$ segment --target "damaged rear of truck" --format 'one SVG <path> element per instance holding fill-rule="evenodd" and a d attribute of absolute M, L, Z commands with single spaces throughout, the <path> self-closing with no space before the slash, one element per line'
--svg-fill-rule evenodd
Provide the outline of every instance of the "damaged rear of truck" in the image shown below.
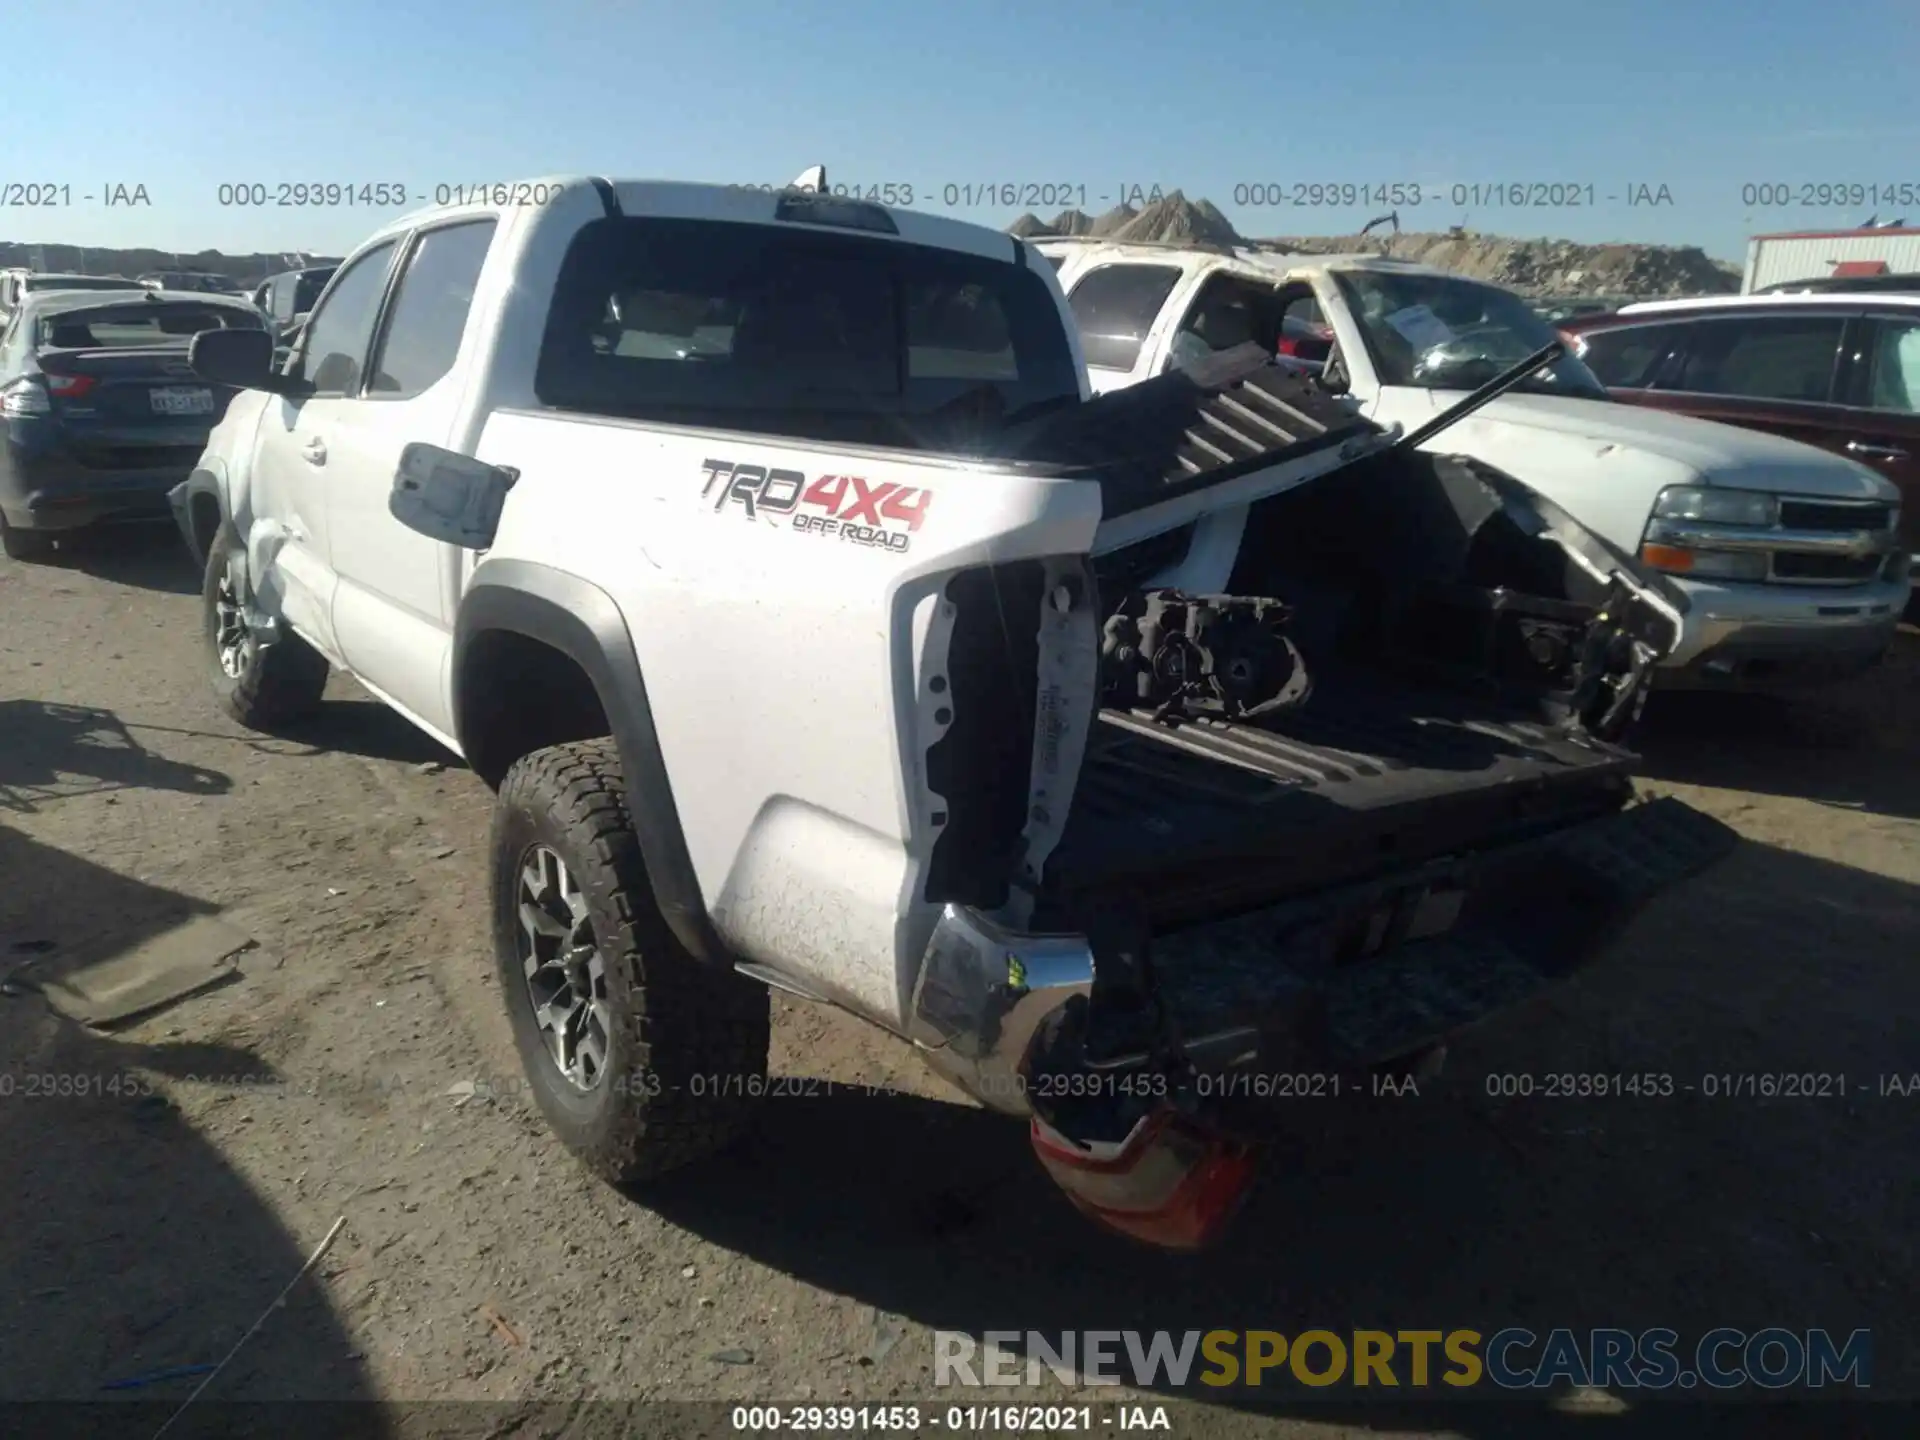
<path fill-rule="evenodd" d="M 449 410 L 424 416 L 393 471 L 330 469 L 320 496 L 345 508 L 335 577 L 297 548 L 269 567 L 292 629 L 463 756 L 496 790 L 492 900 L 497 971 L 541 1109 L 574 1150 L 610 1180 L 639 1181 L 725 1142 L 765 1072 L 769 986 L 838 1005 L 903 1037 L 970 1095 L 1028 1121 L 1039 1157 L 1077 1204 L 1109 1225 L 1163 1245 L 1202 1244 L 1231 1211 L 1275 1114 L 1273 1077 L 1430 1068 L 1449 1034 L 1527 998 L 1588 960 L 1652 894 L 1714 858 L 1727 832 L 1673 801 L 1634 805 L 1625 738 L 1685 601 L 1520 482 L 1416 447 L 1552 357 L 1537 355 L 1410 436 L 1385 433 L 1323 387 L 1250 348 L 1096 399 L 1057 279 L 1030 247 L 991 230 L 831 196 L 644 181 L 562 180 L 553 203 L 496 215 Z M 288 531 L 298 509 L 263 482 L 225 510 L 254 541 Z M 352 498 L 391 483 L 389 518 Z M 263 424 L 260 445 L 293 445 L 293 431 Z M 451 630 L 422 617 L 450 595 Z"/>
<path fill-rule="evenodd" d="M 1092 554 L 969 568 L 947 584 L 952 726 L 924 757 L 927 783 L 949 807 L 925 880 L 925 898 L 943 908 L 912 992 L 909 1034 L 932 1066 L 990 1106 L 1029 1118 L 1038 1156 L 1078 1206 L 1110 1226 L 1167 1246 L 1203 1244 L 1230 1215 L 1249 1178 L 1251 1151 L 1293 1097 L 1351 1076 L 1433 1068 L 1449 1035 L 1532 996 L 1591 960 L 1652 895 L 1723 854 L 1730 832 L 1675 800 L 1635 804 L 1623 736 L 1642 709 L 1653 666 L 1678 638 L 1681 600 L 1534 491 L 1472 460 L 1432 456 L 1360 419 L 1309 380 L 1241 353 L 1101 399 L 1034 426 L 1016 452 L 1101 485 L 1102 519 Z M 1540 363 L 1538 356 L 1471 396 L 1448 421 L 1477 408 Z"/>

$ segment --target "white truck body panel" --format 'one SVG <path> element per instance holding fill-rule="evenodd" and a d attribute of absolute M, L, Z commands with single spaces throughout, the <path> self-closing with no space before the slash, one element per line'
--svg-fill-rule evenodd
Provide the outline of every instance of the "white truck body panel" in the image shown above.
<path fill-rule="evenodd" d="M 1088 552 L 1099 520 L 1099 490 L 1093 483 L 1025 478 L 943 459 L 785 443 L 759 437 L 506 410 L 491 419 L 477 458 L 522 469 L 490 556 L 564 563 L 607 588 L 629 621 L 643 673 L 701 678 L 653 691 L 654 719 L 670 774 L 703 777 L 698 794 L 679 796 L 682 824 L 704 898 L 723 937 L 748 959 L 799 965 L 879 1014 L 897 1017 L 938 910 L 916 900 L 942 799 L 922 784 L 909 793 L 902 783 L 943 730 L 939 697 L 925 686 L 945 643 L 939 589 L 955 569 L 991 562 Z M 928 519 L 904 553 L 801 530 L 788 518 L 753 513 L 702 468 L 714 458 L 819 476 L 852 473 L 873 489 L 887 482 L 931 492 Z M 768 694 L 792 697 L 776 732 L 768 732 Z"/>
<path fill-rule="evenodd" d="M 606 212 L 591 182 L 561 177 L 528 183 L 556 192 L 544 206 L 454 205 L 401 218 L 377 230 L 341 264 L 418 228 L 492 217 L 497 223 L 452 371 L 416 398 L 399 401 L 288 399 L 248 391 L 216 433 L 201 468 L 218 470 L 262 604 L 367 687 L 456 753 L 451 667 L 454 615 L 478 558 L 393 521 L 386 506 L 401 448 L 418 440 L 521 471 L 488 558 L 532 560 L 588 579 L 611 594 L 627 620 L 643 672 L 701 677 L 700 685 L 662 685 L 650 697 L 669 774 L 701 777 L 697 792 L 677 796 L 688 850 L 715 927 L 740 956 L 797 966 L 877 1017 L 898 1022 L 939 908 L 916 900 L 942 801 L 923 784 L 904 786 L 949 713 L 923 682 L 944 651 L 941 583 L 959 568 L 1092 550 L 1100 517 L 1099 487 L 941 456 L 797 443 L 762 436 L 550 412 L 535 397 L 535 366 L 559 267 L 576 232 Z M 859 543 L 739 504 L 702 466 L 714 457 L 817 477 L 848 476 L 876 491 L 890 483 L 932 497 L 925 525 L 873 511 L 868 529 L 907 537 L 907 548 Z M 779 198 L 764 192 L 670 182 L 621 182 L 613 188 L 624 214 L 770 223 Z M 1014 263 L 1019 241 L 946 218 L 891 211 L 902 240 Z M 790 723 L 769 734 L 765 694 L 791 694 Z M 1078 343 L 1057 280 L 1036 264 L 1057 305 L 1078 366 Z M 832 706 L 822 704 L 821 674 L 834 676 Z"/>

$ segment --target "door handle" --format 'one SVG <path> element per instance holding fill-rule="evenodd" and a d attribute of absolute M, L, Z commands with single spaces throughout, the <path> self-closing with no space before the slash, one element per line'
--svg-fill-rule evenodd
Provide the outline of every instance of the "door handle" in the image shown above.
<path fill-rule="evenodd" d="M 1858 441 L 1851 441 L 1844 447 L 1852 454 L 1883 460 L 1903 460 L 1908 458 L 1908 451 L 1895 446 L 1881 445 Z"/>
<path fill-rule="evenodd" d="M 316 466 L 325 464 L 327 456 L 327 450 L 323 441 L 318 437 L 310 437 L 302 444 L 302 455 L 307 462 Z"/>

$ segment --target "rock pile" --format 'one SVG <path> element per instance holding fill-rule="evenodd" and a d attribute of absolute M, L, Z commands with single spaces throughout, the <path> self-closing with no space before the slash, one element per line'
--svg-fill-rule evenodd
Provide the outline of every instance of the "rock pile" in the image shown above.
<path fill-rule="evenodd" d="M 1269 251 L 1322 254 L 1362 250 L 1375 251 L 1492 282 L 1539 299 L 1601 294 L 1653 297 L 1730 293 L 1739 289 L 1740 267 L 1710 258 L 1698 247 L 1637 244 L 1586 244 L 1549 238 L 1524 239 L 1465 230 L 1389 234 L 1243 239 L 1217 207 L 1204 200 L 1190 201 L 1179 190 L 1139 210 L 1122 204 L 1093 220 L 1078 210 L 1065 211 L 1050 222 L 1026 213 L 1007 228 L 1020 237 L 1093 235 L 1120 241 L 1155 241 L 1253 247 Z"/>
<path fill-rule="evenodd" d="M 1283 237 L 1254 242 L 1261 249 L 1283 252 L 1330 253 L 1367 249 L 1488 281 L 1535 298 L 1552 298 L 1597 294 L 1620 294 L 1646 298 L 1731 293 L 1739 290 L 1741 268 L 1709 258 L 1699 247 L 1638 244 L 1587 244 L 1549 238 L 1525 239 L 1465 231 L 1358 237 Z"/>

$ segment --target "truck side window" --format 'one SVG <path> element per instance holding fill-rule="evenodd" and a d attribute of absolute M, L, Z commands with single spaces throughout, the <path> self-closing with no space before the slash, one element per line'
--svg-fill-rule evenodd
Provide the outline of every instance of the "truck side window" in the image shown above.
<path fill-rule="evenodd" d="M 358 393 L 364 358 L 368 349 L 388 269 L 397 241 L 388 241 L 356 259 L 308 320 L 302 349 L 301 374 L 313 384 L 316 394 L 351 395 Z"/>
<path fill-rule="evenodd" d="M 1679 333 L 1677 327 L 1649 325 L 1603 329 L 1584 335 L 1580 357 L 1607 388 L 1651 389 Z"/>
<path fill-rule="evenodd" d="M 434 228 L 421 236 L 402 274 L 375 357 L 368 395 L 391 399 L 411 398 L 424 392 L 453 369 L 480 274 L 498 224 L 493 218 Z"/>
<path fill-rule="evenodd" d="M 1871 408 L 1911 415 L 1920 413 L 1920 324 L 1908 319 L 1882 316 L 1874 323 L 1868 403 Z"/>
<path fill-rule="evenodd" d="M 1205 280 L 1174 337 L 1171 358 L 1176 364 L 1203 359 L 1218 353 L 1261 340 L 1267 317 L 1260 315 L 1261 304 L 1269 298 L 1264 287 L 1254 286 L 1232 275 L 1219 274 Z"/>
<path fill-rule="evenodd" d="M 1693 393 L 1785 401 L 1822 402 L 1829 400 L 1845 322 L 1840 316 L 1781 314 L 1704 320 L 1689 326 L 1687 359 L 1676 389 Z"/>
<path fill-rule="evenodd" d="M 1075 286 L 1069 299 L 1081 335 L 1083 352 L 1088 366 L 1131 371 L 1159 312 L 1181 275 L 1179 267 L 1147 264 L 1110 264 L 1090 271 Z"/>

